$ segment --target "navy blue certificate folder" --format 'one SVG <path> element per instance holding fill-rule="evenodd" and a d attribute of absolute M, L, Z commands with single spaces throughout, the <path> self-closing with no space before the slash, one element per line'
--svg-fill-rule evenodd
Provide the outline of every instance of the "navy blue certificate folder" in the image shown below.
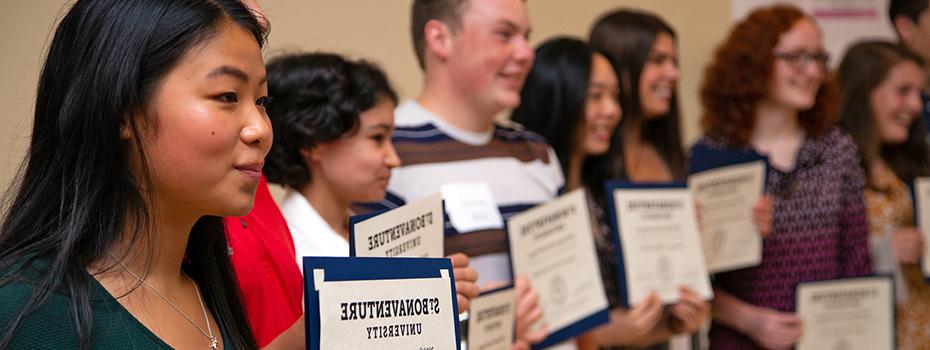
<path fill-rule="evenodd" d="M 766 163 L 766 170 L 768 170 L 769 165 L 766 157 L 753 151 L 745 150 L 724 150 L 711 148 L 700 144 L 696 144 L 690 149 L 689 169 L 689 174 L 693 174 L 726 166 L 747 163 L 760 160 Z"/>
<path fill-rule="evenodd" d="M 315 285 L 314 270 L 322 268 L 325 272 L 325 282 L 344 281 L 391 280 L 433 278 L 442 278 L 441 270 L 447 270 L 451 294 L 451 315 L 448 321 L 450 327 L 454 327 L 456 349 L 460 349 L 460 329 L 455 284 L 453 270 L 450 259 L 441 258 L 390 258 L 368 257 L 303 257 L 304 271 L 305 316 L 306 338 L 306 349 L 313 350 L 320 350 L 320 334 L 321 324 L 319 302 L 319 293 Z"/>

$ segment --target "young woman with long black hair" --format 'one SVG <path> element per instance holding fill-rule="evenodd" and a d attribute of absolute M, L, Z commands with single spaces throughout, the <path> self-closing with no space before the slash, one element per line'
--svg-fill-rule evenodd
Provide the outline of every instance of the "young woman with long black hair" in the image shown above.
<path fill-rule="evenodd" d="M 31 145 L 0 232 L 0 348 L 219 348 L 242 349 L 255 348 L 233 278 L 221 216 L 243 215 L 251 208 L 264 157 L 271 145 L 271 128 L 264 108 L 268 101 L 261 47 L 264 40 L 261 28 L 249 10 L 238 0 L 79 0 L 72 6 L 55 31 L 39 81 Z"/>

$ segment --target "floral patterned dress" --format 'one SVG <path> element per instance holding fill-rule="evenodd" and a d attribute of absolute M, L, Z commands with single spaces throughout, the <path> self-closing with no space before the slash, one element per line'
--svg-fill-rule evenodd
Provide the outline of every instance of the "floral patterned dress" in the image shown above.
<path fill-rule="evenodd" d="M 870 235 L 884 235 L 893 232 L 896 228 L 914 226 L 913 209 L 909 189 L 883 162 L 876 165 L 872 172 L 870 180 L 871 186 L 866 187 L 865 195 Z M 906 303 L 897 305 L 897 341 L 898 349 L 905 350 L 930 350 L 930 287 L 923 279 L 919 264 L 903 264 L 900 269 L 906 283 L 908 292 Z"/>

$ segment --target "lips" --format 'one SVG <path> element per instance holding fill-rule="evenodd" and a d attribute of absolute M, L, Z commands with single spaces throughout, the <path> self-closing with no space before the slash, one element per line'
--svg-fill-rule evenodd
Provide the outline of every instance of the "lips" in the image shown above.
<path fill-rule="evenodd" d="M 255 162 L 253 163 L 249 163 L 235 166 L 234 168 L 239 171 L 247 177 L 256 181 L 261 178 L 261 171 L 263 167 L 263 162 Z"/>

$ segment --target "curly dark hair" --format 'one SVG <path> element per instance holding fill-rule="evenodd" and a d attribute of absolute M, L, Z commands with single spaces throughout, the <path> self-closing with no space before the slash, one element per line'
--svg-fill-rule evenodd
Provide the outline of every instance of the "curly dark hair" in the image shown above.
<path fill-rule="evenodd" d="M 907 140 L 900 144 L 881 144 L 873 116 L 872 92 L 887 79 L 892 69 L 902 63 L 911 62 L 923 68 L 924 62 L 918 55 L 895 43 L 884 41 L 863 41 L 855 44 L 848 49 L 837 71 L 839 87 L 843 96 L 839 124 L 856 142 L 863 168 L 870 179 L 873 164 L 878 160 L 884 160 L 896 175 L 904 181 L 909 182 L 918 176 L 930 175 L 930 151 L 925 135 L 925 128 L 922 118 L 915 118 L 909 128 Z M 883 190 L 870 181 L 866 185 L 876 190 Z"/>
<path fill-rule="evenodd" d="M 702 130 L 709 138 L 725 142 L 734 147 L 746 147 L 755 125 L 755 115 L 757 106 L 769 93 L 775 58 L 773 51 L 781 36 L 801 20 L 813 20 L 797 8 L 789 5 L 776 5 L 755 10 L 747 18 L 736 24 L 725 41 L 718 47 L 713 60 L 706 69 L 700 92 L 704 110 L 701 122 Z M 837 90 L 833 77 L 827 76 L 818 90 L 814 105 L 810 109 L 798 112 L 799 123 L 810 137 L 819 137 L 835 122 L 837 106 Z"/>
<path fill-rule="evenodd" d="M 275 100 L 267 110 L 274 130 L 274 142 L 265 162 L 264 173 L 269 182 L 295 188 L 299 187 L 311 181 L 312 177 L 299 150 L 311 148 L 318 144 L 335 140 L 357 131 L 360 114 L 374 107 L 381 99 L 387 99 L 396 105 L 398 99 L 385 74 L 377 65 L 364 61 L 351 61 L 337 54 L 325 53 L 306 53 L 281 56 L 273 59 L 267 65 L 269 95 Z"/>

